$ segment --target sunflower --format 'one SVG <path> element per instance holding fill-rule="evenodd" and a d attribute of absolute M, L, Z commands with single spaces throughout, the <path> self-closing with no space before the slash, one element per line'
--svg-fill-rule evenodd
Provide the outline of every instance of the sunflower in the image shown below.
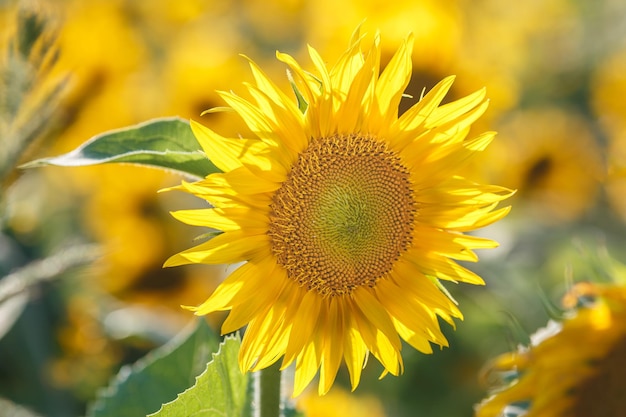
<path fill-rule="evenodd" d="M 517 377 L 509 386 L 483 402 L 477 409 L 476 416 L 481 417 L 508 415 L 520 415 L 527 409 L 526 417 L 542 416 L 549 417 L 586 417 L 593 416 L 616 417 L 626 415 L 626 398 L 624 389 L 623 376 L 626 369 L 626 287 L 613 284 L 602 285 L 583 283 L 576 286 L 565 298 L 569 302 L 576 301 L 583 306 L 561 323 L 552 323 L 551 329 L 534 338 L 532 346 L 497 358 L 490 367 L 493 371 L 514 373 Z"/>
<path fill-rule="evenodd" d="M 385 417 L 384 408 L 379 398 L 372 395 L 358 396 L 353 395 L 343 388 L 335 387 L 325 396 L 317 396 L 315 391 L 307 390 L 297 399 L 296 408 L 302 415 L 309 417 L 341 417 L 349 415 L 354 415 L 364 417 Z"/>
<path fill-rule="evenodd" d="M 406 38 L 384 70 L 379 74 L 380 44 L 378 33 L 369 43 L 357 31 L 336 65 L 329 69 L 314 48 L 308 48 L 317 76 L 304 70 L 291 56 L 277 52 L 277 58 L 289 67 L 296 98 L 290 98 L 250 60 L 254 83 L 246 84 L 250 100 L 227 91 L 219 94 L 243 119 L 253 134 L 243 138 L 227 138 L 192 120 L 192 129 L 207 155 L 223 171 L 191 184 L 184 182 L 178 187 L 208 201 L 212 208 L 176 211 L 173 215 L 185 223 L 216 229 L 221 232 L 210 240 L 170 258 L 165 266 L 201 263 L 242 263 L 201 306 L 188 307 L 200 316 L 219 310 L 231 310 L 221 329 L 225 334 L 247 326 L 239 356 L 241 371 L 264 369 L 283 357 L 282 368 L 295 362 L 294 397 L 303 391 L 320 369 L 319 393 L 328 392 L 343 360 L 347 365 L 353 390 L 358 385 L 366 359 L 370 353 L 386 368 L 382 375 L 402 373 L 401 338 L 420 352 L 432 353 L 431 345 L 448 346 L 438 324 L 438 316 L 450 324 L 463 315 L 438 280 L 484 284 L 482 279 L 454 261 L 477 261 L 474 249 L 496 247 L 492 240 L 462 234 L 502 218 L 510 208 L 495 208 L 511 191 L 496 186 L 480 185 L 455 175 L 455 170 L 471 155 L 484 149 L 494 139 L 493 131 L 465 141 L 470 126 L 487 108 L 484 89 L 447 105 L 439 106 L 454 78 L 445 78 L 399 118 L 397 108 L 411 75 L 412 37 Z"/>
<path fill-rule="evenodd" d="M 561 224 L 579 219 L 593 207 L 596 202 L 604 170 L 599 146 L 591 128 L 584 118 L 574 112 L 546 106 L 512 112 L 498 127 L 498 131 L 507 139 L 499 141 L 481 156 L 491 174 L 493 179 L 499 183 L 517 190 L 516 198 L 519 204 L 514 203 L 520 214 L 520 209 L 543 224 Z"/>

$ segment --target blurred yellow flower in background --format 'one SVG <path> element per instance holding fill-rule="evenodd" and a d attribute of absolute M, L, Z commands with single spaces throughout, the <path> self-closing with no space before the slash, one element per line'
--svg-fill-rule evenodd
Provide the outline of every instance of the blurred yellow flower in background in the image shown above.
<path fill-rule="evenodd" d="M 166 266 L 247 262 L 237 268 L 204 304 L 190 309 L 201 315 L 220 310 L 231 310 L 221 329 L 225 335 L 247 325 L 239 357 L 242 371 L 263 369 L 283 357 L 283 368 L 295 361 L 294 395 L 301 393 L 321 367 L 319 393 L 326 394 L 332 385 L 341 362 L 347 363 L 353 389 L 357 387 L 368 352 L 383 364 L 386 373 L 397 375 L 403 371 L 400 337 L 421 352 L 432 353 L 431 343 L 446 346 L 448 342 L 440 330 L 438 316 L 450 323 L 463 316 L 438 280 L 483 284 L 482 279 L 453 260 L 477 261 L 474 249 L 496 247 L 496 242 L 462 234 L 505 217 L 510 208 L 494 209 L 511 191 L 497 186 L 480 185 L 455 175 L 461 165 L 492 142 L 493 131 L 465 140 L 471 124 L 487 109 L 484 89 L 447 105 L 439 106 L 453 82 L 453 77 L 445 78 L 400 117 L 396 111 L 411 75 L 412 36 L 403 42 L 383 72 L 379 74 L 380 42 L 378 35 L 369 43 L 357 31 L 337 64 L 328 69 L 314 48 L 309 51 L 318 75 L 306 73 L 292 57 L 278 52 L 277 57 L 291 68 L 299 103 L 286 95 L 251 61 L 255 84 L 245 84 L 253 101 L 223 91 L 220 96 L 240 115 L 257 138 L 226 138 L 193 121 L 192 129 L 207 155 L 225 173 L 213 174 L 202 180 L 177 187 L 207 200 L 214 208 L 173 212 L 175 217 L 189 224 L 214 228 L 224 233 L 168 259 Z"/>
<path fill-rule="evenodd" d="M 601 62 L 593 80 L 593 94 L 592 101 L 593 109 L 598 119 L 599 124 L 607 139 L 607 177 L 605 188 L 609 205 L 623 222 L 626 222 L 626 200 L 624 196 L 626 192 L 626 110 L 624 106 L 623 99 L 626 92 L 626 78 L 624 74 L 626 70 L 626 51 L 621 50 L 608 56 Z"/>
<path fill-rule="evenodd" d="M 605 188 L 608 199 L 608 203 L 611 208 L 623 222 L 626 222 L 626 198 L 623 197 L 626 195 L 626 130 L 624 130 L 622 135 L 612 137 L 608 145 L 607 153 L 609 156 L 607 178 Z"/>
<path fill-rule="evenodd" d="M 478 127 L 493 126 L 501 116 L 539 100 L 557 101 L 582 85 L 582 81 L 575 78 L 584 58 L 581 45 L 585 38 L 585 28 L 580 9 L 573 0 L 561 0 L 520 2 L 513 7 L 498 0 L 481 0 L 477 2 L 461 0 L 456 3 L 460 9 L 461 42 L 455 55 L 453 70 L 459 77 L 459 91 L 468 91 L 476 83 L 487 87 L 491 100 L 490 110 Z"/>
<path fill-rule="evenodd" d="M 87 118 L 91 121 L 93 132 L 66 133 L 61 141 L 55 146 L 64 146 L 60 150 L 65 151 L 77 146 L 86 139 L 100 132 L 103 125 L 108 129 L 131 123 L 137 117 L 143 117 L 150 112 L 149 105 L 154 102 L 142 94 L 136 94 L 139 90 L 136 85 L 134 100 L 141 100 L 141 107 L 136 101 L 132 103 L 130 95 L 126 96 L 126 89 L 133 87 L 132 83 L 140 80 L 141 69 L 149 62 L 149 52 L 142 40 L 137 28 L 131 26 L 122 9 L 122 2 L 97 0 L 89 3 L 73 1 L 63 9 L 66 14 L 60 35 L 59 46 L 60 54 L 57 66 L 59 71 L 72 73 L 70 87 L 62 105 L 63 110 L 74 128 Z M 93 125 L 97 115 L 102 119 Z M 132 113 L 140 110 L 139 114 Z"/>
<path fill-rule="evenodd" d="M 68 303 L 68 317 L 67 324 L 60 329 L 58 333 L 59 343 L 63 353 L 46 367 L 46 373 L 54 385 L 64 387 L 71 387 L 81 398 L 88 400 L 93 396 L 93 392 L 107 382 L 110 377 L 112 371 L 120 361 L 122 354 L 121 349 L 107 338 L 100 323 L 100 314 L 98 304 L 95 300 L 85 294 L 73 297 Z"/>
<path fill-rule="evenodd" d="M 494 417 L 502 415 L 506 410 L 513 415 L 515 409 L 526 408 L 525 417 L 585 417 L 594 416 L 617 417 L 626 415 L 626 401 L 623 378 L 626 367 L 626 287 L 614 284 L 598 284 L 582 283 L 575 286 L 565 298 L 565 305 L 571 308 L 578 305 L 561 323 L 554 322 L 535 335 L 531 346 L 496 358 L 490 367 L 492 372 L 514 372 L 517 376 L 512 383 L 496 393 L 477 407 L 476 417 Z"/>
<path fill-rule="evenodd" d="M 604 173 L 600 149 L 591 129 L 584 120 L 573 111 L 567 112 L 557 108 L 537 108 L 513 112 L 497 126 L 501 139 L 480 157 L 480 161 L 491 171 L 490 179 L 519 191 L 514 198 L 518 210 L 525 210 L 525 215 L 529 215 L 542 224 L 557 224 L 578 219 L 594 207 Z"/>
<path fill-rule="evenodd" d="M 371 417 L 385 417 L 386 415 L 379 399 L 371 395 L 365 396 L 358 396 L 344 389 L 336 387 L 332 389 L 324 396 L 320 396 L 312 390 L 305 391 L 297 400 L 296 408 L 307 417 L 343 417 L 348 416 Z"/>
<path fill-rule="evenodd" d="M 407 33 L 412 33 L 415 40 L 413 59 L 415 71 L 444 72 L 449 70 L 449 66 L 459 46 L 461 37 L 461 12 L 456 2 L 441 2 L 430 0 L 416 2 L 414 1 L 400 0 L 390 8 L 386 2 L 379 0 L 358 1 L 354 0 L 338 3 L 331 0 L 316 1 L 314 7 L 309 7 L 312 20 L 320 23 L 306 26 L 306 39 L 315 44 L 324 56 L 339 56 L 343 51 L 342 45 L 335 40 L 350 37 L 355 25 L 366 17 L 366 24 L 374 24 L 384 33 L 389 42 L 398 43 L 404 39 Z M 394 51 L 383 46 L 381 62 L 386 63 Z M 332 12 L 335 18 L 325 19 Z"/>
<path fill-rule="evenodd" d="M 218 277 L 217 269 L 208 267 L 185 271 L 161 270 L 162 261 L 173 248 L 189 241 L 189 236 L 184 234 L 167 219 L 167 199 L 153 191 L 164 186 L 169 175 L 164 172 L 137 167 L 104 167 L 99 172 L 99 180 L 104 186 L 90 197 L 87 203 L 86 222 L 88 231 L 107 248 L 107 261 L 97 268 L 99 288 L 123 300 L 170 308 L 174 312 L 178 312 L 180 304 L 191 298 L 201 302 L 202 293 L 214 288 Z M 181 327 L 187 321 L 181 314 Z"/>
<path fill-rule="evenodd" d="M 163 85 L 160 91 L 165 114 L 175 114 L 187 119 L 197 117 L 204 111 L 218 105 L 219 97 L 215 90 L 226 90 L 236 80 L 242 80 L 247 69 L 244 62 L 232 51 L 241 48 L 244 42 L 240 34 L 233 30 L 228 21 L 212 24 L 207 28 L 207 19 L 203 19 L 193 24 L 189 24 L 177 31 L 176 36 L 171 36 L 168 40 L 167 54 L 159 70 L 157 77 Z M 228 115 L 216 113 L 205 116 L 234 135 L 246 126 Z M 223 40 L 207 48 L 207 39 L 219 38 Z"/>

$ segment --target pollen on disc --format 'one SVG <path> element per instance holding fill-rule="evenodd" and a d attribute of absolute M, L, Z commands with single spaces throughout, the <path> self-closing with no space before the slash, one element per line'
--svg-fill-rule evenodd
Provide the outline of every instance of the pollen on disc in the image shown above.
<path fill-rule="evenodd" d="M 386 275 L 411 243 L 415 213 L 415 205 L 409 172 L 397 154 L 388 148 L 386 143 L 370 136 L 352 135 L 339 135 L 313 140 L 291 168 L 286 180 L 272 197 L 269 233 L 273 254 L 291 279 L 310 290 L 314 290 L 323 295 L 347 294 L 360 286 L 374 286 L 377 280 Z"/>

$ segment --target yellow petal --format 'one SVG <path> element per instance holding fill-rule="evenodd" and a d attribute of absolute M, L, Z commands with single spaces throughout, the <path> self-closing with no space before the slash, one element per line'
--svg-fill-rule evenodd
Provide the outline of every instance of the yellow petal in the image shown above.
<path fill-rule="evenodd" d="M 386 336 L 395 349 L 399 351 L 401 348 L 401 344 L 394 327 L 391 321 L 388 313 L 385 308 L 373 294 L 367 289 L 363 287 L 358 287 L 353 293 L 353 297 L 357 305 L 370 323 L 375 328 Z"/>
<path fill-rule="evenodd" d="M 343 317 L 344 339 L 344 355 L 347 367 L 349 371 L 352 391 L 354 391 L 359 384 L 362 371 L 364 366 L 367 353 L 367 348 L 362 338 L 357 325 L 352 315 L 351 309 L 342 303 L 339 307 Z"/>
<path fill-rule="evenodd" d="M 224 233 L 215 237 L 208 241 L 197 246 L 179 253 L 171 257 L 165 262 L 164 267 L 170 267 L 193 263 L 214 264 L 228 264 L 235 263 L 251 259 L 257 254 L 267 252 L 269 237 L 265 234 L 250 235 L 248 232 L 236 231 Z"/>
<path fill-rule="evenodd" d="M 394 375 L 399 375 L 401 368 L 401 358 L 399 354 L 399 349 L 395 345 L 400 345 L 397 334 L 394 334 L 394 342 L 390 341 L 384 332 L 376 328 L 369 319 L 357 305 L 352 305 L 352 312 L 355 322 L 362 337 L 368 349 L 383 365 L 386 369 Z"/>
<path fill-rule="evenodd" d="M 277 279 L 275 280 L 270 280 L 264 285 L 251 286 L 248 282 L 247 287 L 253 287 L 257 289 L 256 293 L 244 300 L 243 297 L 238 297 L 233 301 L 235 302 L 222 326 L 222 334 L 231 333 L 241 328 L 250 322 L 254 318 L 259 316 L 266 309 L 268 305 L 272 305 L 279 296 L 286 284 L 285 279 Z"/>
<path fill-rule="evenodd" d="M 447 346 L 447 342 L 445 337 L 440 330 L 436 315 L 429 306 L 425 306 L 417 300 L 407 295 L 406 291 L 402 288 L 395 285 L 390 279 L 382 279 L 376 286 L 377 293 L 389 310 L 389 314 L 391 315 L 414 333 L 420 335 L 424 338 L 440 345 Z"/>
<path fill-rule="evenodd" d="M 220 208 L 206 209 L 182 210 L 171 212 L 172 216 L 184 223 L 191 225 L 208 227 L 223 231 L 233 231 L 242 229 L 252 234 L 261 234 L 268 229 L 267 213 L 259 213 L 250 208 L 242 207 L 236 207 L 234 208 Z"/>
<path fill-rule="evenodd" d="M 306 344 L 302 352 L 298 356 L 296 362 L 294 384 L 293 397 L 299 396 L 302 392 L 311 381 L 317 372 L 319 366 L 320 354 L 314 340 Z"/>
<path fill-rule="evenodd" d="M 317 318 L 320 313 L 321 305 L 321 296 L 314 291 L 307 291 L 299 305 L 298 309 L 292 318 L 293 326 L 286 351 L 285 350 L 284 364 L 290 363 L 299 355 L 310 340 L 317 322 Z"/>
<path fill-rule="evenodd" d="M 448 76 L 439 82 L 417 103 L 410 108 L 400 117 L 396 123 L 398 131 L 413 131 L 421 126 L 439 105 L 445 97 L 450 89 L 455 79 L 455 76 Z"/>
<path fill-rule="evenodd" d="M 487 89 L 483 88 L 474 93 L 452 102 L 436 108 L 429 116 L 425 124 L 425 128 L 429 129 L 456 120 L 474 108 L 480 105 L 485 99 Z"/>
<path fill-rule="evenodd" d="M 411 34 L 402 44 L 396 52 L 381 74 L 377 82 L 375 91 L 376 101 L 370 122 L 370 129 L 379 129 L 383 126 L 390 126 L 397 118 L 397 111 L 402 95 L 408 84 L 411 76 L 412 68 L 412 62 L 411 57 L 413 45 L 413 37 Z"/>
<path fill-rule="evenodd" d="M 319 134 L 322 138 L 336 132 L 336 122 L 333 111 L 334 104 L 333 103 L 334 97 L 333 86 L 326 66 L 323 60 L 317 51 L 309 45 L 308 48 L 309 54 L 315 66 L 321 77 L 321 93 L 315 105 L 317 112 L 316 116 L 319 129 Z"/>
<path fill-rule="evenodd" d="M 274 191 L 280 187 L 280 182 L 268 180 L 264 177 L 253 174 L 247 167 L 242 167 L 229 172 L 212 174 L 203 180 L 193 183 L 183 183 L 184 187 L 191 192 L 199 196 L 208 200 L 210 196 L 216 195 L 227 194 L 235 196 L 267 193 Z M 280 180 L 284 180 L 283 176 Z"/>
<path fill-rule="evenodd" d="M 275 267 L 273 259 L 269 257 L 260 257 L 258 260 L 247 262 L 240 266 L 234 271 L 219 285 L 211 296 L 203 303 L 199 306 L 195 307 L 185 307 L 197 313 L 195 315 L 204 315 L 216 311 L 229 309 L 234 305 L 245 301 L 260 291 L 263 287 L 263 283 L 259 282 L 258 278 L 259 274 L 264 274 L 268 271 L 273 271 Z M 253 284 L 258 281 L 257 285 Z"/>
<path fill-rule="evenodd" d="M 476 285 L 484 285 L 482 278 L 473 272 L 459 265 L 454 261 L 442 256 L 431 253 L 423 254 L 416 251 L 405 253 L 406 258 L 415 264 L 419 270 L 426 275 L 436 277 L 439 279 L 455 282 L 459 281 L 469 283 Z"/>
<path fill-rule="evenodd" d="M 194 135 L 202 147 L 208 158 L 220 169 L 225 172 L 234 170 L 245 165 L 257 165 L 260 158 L 270 158 L 271 152 L 267 145 L 260 141 L 249 139 L 234 139 L 224 138 L 207 127 L 191 119 L 190 125 Z"/>
<path fill-rule="evenodd" d="M 320 395 L 324 395 L 329 391 L 335 380 L 343 355 L 343 336 L 344 332 L 343 325 L 343 318 L 339 316 L 338 297 L 330 297 L 330 299 L 325 300 L 327 304 L 325 306 L 328 311 L 327 318 L 327 322 L 324 326 L 324 336 L 325 340 L 324 345 L 322 364 L 320 372 L 320 381 L 318 390 Z"/>

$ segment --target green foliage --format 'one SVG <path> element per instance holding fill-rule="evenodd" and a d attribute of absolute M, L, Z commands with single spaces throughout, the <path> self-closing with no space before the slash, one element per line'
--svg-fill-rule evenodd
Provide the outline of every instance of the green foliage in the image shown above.
<path fill-rule="evenodd" d="M 26 408 L 20 406 L 10 401 L 0 397 L 0 417 L 40 417 L 40 415 L 33 412 Z"/>
<path fill-rule="evenodd" d="M 0 30 L 6 38 L 6 42 L 0 42 L 0 143 L 2 147 L 0 154 L 0 181 L 6 182 L 16 179 L 13 175 L 15 167 L 32 144 L 43 139 L 58 127 L 62 118 L 58 111 L 61 96 L 66 90 L 68 78 L 59 74 L 52 79 L 51 70 L 56 62 L 58 51 L 56 45 L 57 29 L 49 17 L 37 6 L 22 1 L 14 16 L 16 23 L 13 27 L 9 25 Z"/>
<path fill-rule="evenodd" d="M 194 383 L 195 377 L 201 373 L 210 357 L 210 353 L 218 351 L 218 339 L 203 319 L 198 321 L 194 328 L 180 335 L 162 347 L 151 352 L 144 358 L 133 365 L 122 368 L 115 379 L 109 387 L 101 392 L 88 413 L 88 417 L 129 417 L 144 416 L 157 410 L 165 402 L 170 401 Z"/>
<path fill-rule="evenodd" d="M 203 178 L 209 174 L 219 171 L 202 151 L 191 130 L 188 121 L 175 117 L 153 119 L 149 121 L 125 128 L 106 132 L 92 138 L 69 153 L 55 157 L 44 158 L 25 164 L 22 168 L 29 168 L 50 165 L 73 167 L 110 163 L 131 163 L 178 171 L 196 178 Z"/>
<path fill-rule="evenodd" d="M 293 79 L 293 77 L 290 72 L 287 72 L 290 84 L 294 93 L 296 97 L 298 108 L 303 114 L 305 113 L 308 107 L 308 103 L 302 94 L 297 87 L 295 82 Z"/>
<path fill-rule="evenodd" d="M 214 355 L 213 360 L 208 364 L 204 373 L 198 377 L 195 385 L 179 395 L 177 399 L 164 405 L 158 412 L 150 415 L 149 417 L 240 417 L 245 416 L 250 407 L 245 406 L 250 403 L 247 395 L 249 378 L 247 374 L 242 374 L 238 366 L 238 354 L 241 340 L 237 337 L 227 337 L 221 345 L 218 353 Z"/>

